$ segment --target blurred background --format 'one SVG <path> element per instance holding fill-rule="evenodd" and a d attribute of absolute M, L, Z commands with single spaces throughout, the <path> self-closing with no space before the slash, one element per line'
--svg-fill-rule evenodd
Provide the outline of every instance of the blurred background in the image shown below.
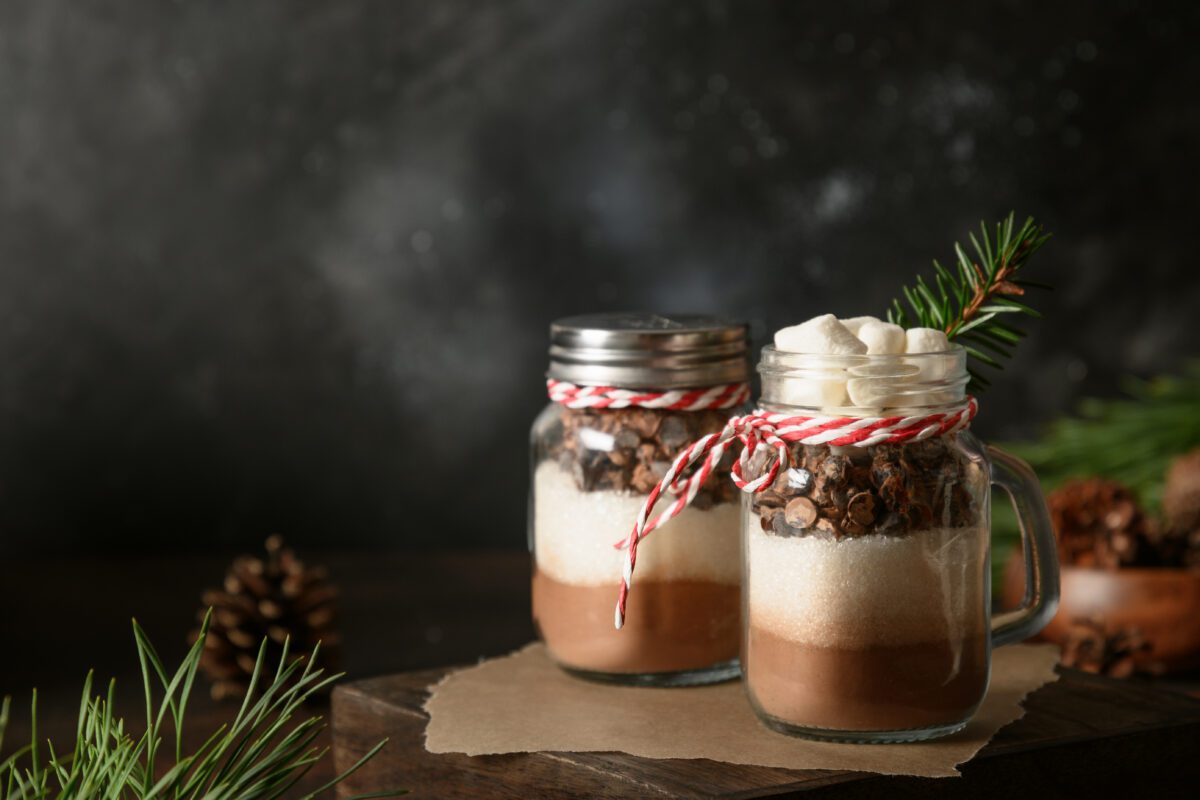
<path fill-rule="evenodd" d="M 0 558 L 46 554 L 134 556 L 256 548 L 273 531 L 306 548 L 524 548 L 527 427 L 543 403 L 547 324 L 557 316 L 599 310 L 715 311 L 750 319 L 759 345 L 773 329 L 821 313 L 880 314 L 898 289 L 982 220 L 1033 214 L 1055 234 L 1029 275 L 1058 287 L 1034 301 L 1046 314 L 985 398 L 977 429 L 992 439 L 1028 436 L 1087 394 L 1112 394 L 1123 376 L 1172 371 L 1197 350 L 1200 286 L 1194 256 L 1200 103 L 1200 8 L 1192 3 L 1082 3 L 508 2 L 26 2 L 0 7 L 0 520 Z"/>

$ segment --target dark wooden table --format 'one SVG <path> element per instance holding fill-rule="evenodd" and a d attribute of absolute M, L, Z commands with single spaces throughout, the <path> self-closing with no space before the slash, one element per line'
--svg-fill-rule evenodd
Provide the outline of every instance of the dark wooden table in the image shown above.
<path fill-rule="evenodd" d="M 1027 715 L 1002 729 L 962 771 L 962 778 L 893 777 L 841 770 L 787 769 L 728 764 L 701 759 L 649 759 L 618 752 L 546 752 L 470 757 L 458 754 L 431 754 L 424 750 L 423 735 L 428 716 L 423 709 L 428 687 L 446 674 L 445 668 L 398 674 L 344 684 L 333 697 L 334 745 L 337 763 L 348 767 L 385 734 L 396 745 L 349 779 L 342 790 L 364 792 L 381 785 L 411 785 L 414 798 L 590 797 L 619 798 L 723 798 L 793 797 L 834 799 L 886 797 L 987 798 L 1036 797 L 1141 796 L 1152 776 L 1156 797 L 1196 797 L 1200 779 L 1200 700 L 1146 685 L 1063 670 L 1061 678 L 1026 698 Z"/>
<path fill-rule="evenodd" d="M 18 710 L 5 745 L 9 749 L 28 735 L 27 704 L 30 688 L 38 686 L 42 734 L 60 740 L 73 735 L 80 691 L 87 669 L 118 678 L 118 701 L 125 716 L 135 720 L 140 714 L 140 682 L 129 620 L 136 615 L 168 663 L 179 661 L 186 649 L 186 632 L 193 626 L 202 588 L 218 584 L 233 553 L 216 553 L 202 557 L 179 556 L 144 559 L 11 559 L 0 565 L 0 695 L 12 695 Z M 349 681 L 407 671 L 443 668 L 509 652 L 534 638 L 528 612 L 529 561 L 524 552 L 301 553 L 311 561 L 325 563 L 341 588 L 342 665 Z M 188 737 L 195 743 L 235 712 L 235 708 L 212 702 L 200 691 L 189 711 Z M 1123 751 L 1118 740 L 1106 758 L 1127 760 L 1129 775 L 1144 776 L 1148 786 L 1155 784 L 1155 760 Z M 903 797 L 911 791 L 907 782 L 881 779 L 874 789 Z M 1048 756 L 1035 767 L 1042 779 L 1053 785 L 1056 761 Z M 331 775 L 332 761 L 326 761 L 306 785 L 318 785 Z M 394 752 L 420 743 L 397 739 Z M 1199 753 L 1185 764 L 1193 769 L 1200 761 Z"/>

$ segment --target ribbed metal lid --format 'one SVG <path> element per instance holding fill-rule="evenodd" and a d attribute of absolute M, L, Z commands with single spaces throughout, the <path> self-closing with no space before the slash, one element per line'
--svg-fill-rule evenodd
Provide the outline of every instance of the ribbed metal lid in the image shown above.
<path fill-rule="evenodd" d="M 576 316 L 557 320 L 551 324 L 550 378 L 584 385 L 598 385 L 624 388 L 669 389 L 707 386 L 748 380 L 747 346 L 748 330 L 746 324 L 712 316 L 683 314 L 666 316 L 647 313 L 609 313 Z"/>

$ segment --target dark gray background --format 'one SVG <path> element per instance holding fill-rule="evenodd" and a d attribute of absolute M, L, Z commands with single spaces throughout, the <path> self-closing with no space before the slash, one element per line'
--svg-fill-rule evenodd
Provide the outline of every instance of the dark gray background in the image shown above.
<path fill-rule="evenodd" d="M 1200 289 L 1195 273 L 1200 66 L 1197 4 L 668 2 L 83 2 L 21 0 L 0 7 L 0 551 L 192 550 L 252 544 L 274 530 L 306 545 L 523 545 L 526 430 L 543 401 L 545 327 L 557 315 L 612 308 L 719 311 L 752 319 L 757 335 L 828 309 L 845 315 L 879 312 L 900 286 L 983 217 L 1033 213 L 1057 234 L 1033 269 L 1059 291 L 1035 300 L 1048 315 L 984 401 L 979 430 L 993 437 L 1025 434 L 1085 393 L 1113 391 L 1119 376 L 1171 369 L 1196 350 Z"/>

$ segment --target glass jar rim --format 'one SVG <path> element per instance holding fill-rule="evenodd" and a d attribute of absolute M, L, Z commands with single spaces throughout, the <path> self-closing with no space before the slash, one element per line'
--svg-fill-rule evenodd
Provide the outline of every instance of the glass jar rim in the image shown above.
<path fill-rule="evenodd" d="M 762 379 L 760 402 L 765 407 L 808 410 L 815 413 L 851 416 L 892 416 L 943 410 L 962 404 L 970 377 L 966 367 L 967 353 L 961 345 L 953 345 L 943 352 L 905 354 L 808 354 L 777 350 L 772 344 L 763 348 L 757 369 Z"/>
<path fill-rule="evenodd" d="M 883 364 L 899 361 L 918 363 L 940 359 L 961 357 L 965 368 L 965 360 L 966 350 L 962 345 L 952 344 L 946 350 L 920 353 L 874 354 L 826 354 L 806 353 L 781 350 L 771 343 L 762 348 L 759 366 L 760 372 L 764 366 L 774 366 L 787 367 L 794 363 L 798 365 L 810 362 L 815 364 L 826 363 L 836 366 L 842 366 L 848 364 Z"/>

